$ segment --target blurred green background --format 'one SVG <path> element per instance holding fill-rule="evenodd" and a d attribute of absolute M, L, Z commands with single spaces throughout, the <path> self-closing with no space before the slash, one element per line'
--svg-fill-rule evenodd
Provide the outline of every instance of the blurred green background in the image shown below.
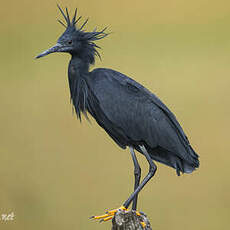
<path fill-rule="evenodd" d="M 0 229 L 34 230 L 47 229 L 63 230 L 84 229 L 92 229 L 97 230 L 110 229 L 112 223 L 98 224 L 87 218 L 94 214 L 102 214 L 105 210 L 119 207 L 133 190 L 133 164 L 128 150 L 122 151 L 93 120 L 91 125 L 84 120 L 81 125 L 72 113 L 69 101 L 69 93 L 67 77 L 67 66 L 70 57 L 66 54 L 50 55 L 43 59 L 35 60 L 35 56 L 55 43 L 58 37 L 63 31 L 63 27 L 55 21 L 61 16 L 56 7 L 56 1 L 36 1 L 22 0 L 2 2 L 0 13 L 1 76 L 0 81 L 1 118 L 0 149 L 0 214 L 13 212 L 16 216 L 14 221 L 0 221 Z M 153 229 L 162 230 L 191 229 L 206 230 L 227 229 L 229 225 L 230 203 L 229 163 L 230 159 L 229 135 L 230 95 L 229 88 L 230 76 L 230 2 L 222 0 L 218 1 L 199 0 L 189 1 L 177 0 L 149 1 L 119 0 L 115 1 L 63 0 L 59 2 L 62 7 L 68 6 L 73 14 L 74 7 L 78 7 L 80 15 L 91 18 L 86 29 L 91 30 L 96 26 L 100 29 L 107 26 L 112 34 L 98 43 L 102 48 L 102 61 L 97 60 L 96 67 L 106 67 L 115 69 L 133 78 L 158 95 L 176 115 L 182 125 L 195 149 L 200 155 L 201 164 L 200 169 L 190 175 L 177 176 L 174 170 L 158 163 L 158 172 L 141 193 L 139 201 L 139 209 L 147 213 L 151 221 Z M 144 158 L 138 154 L 143 169 L 143 175 L 147 172 L 148 168 Z"/>

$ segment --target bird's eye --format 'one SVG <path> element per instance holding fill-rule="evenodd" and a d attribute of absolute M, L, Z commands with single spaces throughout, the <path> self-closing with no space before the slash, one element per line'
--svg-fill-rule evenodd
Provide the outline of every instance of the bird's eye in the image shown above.
<path fill-rule="evenodd" d="M 72 44 L 72 40 L 70 40 L 69 39 L 68 44 Z"/>

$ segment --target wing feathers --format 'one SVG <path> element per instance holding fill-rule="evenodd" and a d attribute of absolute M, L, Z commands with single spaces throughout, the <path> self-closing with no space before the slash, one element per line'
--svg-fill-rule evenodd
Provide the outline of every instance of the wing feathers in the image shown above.
<path fill-rule="evenodd" d="M 184 132 L 173 113 L 165 106 L 161 100 L 141 85 L 130 78 L 116 71 L 108 69 L 96 69 L 90 73 L 92 74 L 91 78 L 93 82 L 91 85 L 95 94 L 98 99 L 101 109 L 112 125 L 114 125 L 123 131 L 127 139 L 126 141 L 128 146 L 134 142 L 144 142 L 152 148 L 159 146 L 176 155 L 181 159 L 183 159 L 189 162 L 197 162 L 197 154 L 192 149 Z M 180 165 L 177 166 L 181 169 Z"/>

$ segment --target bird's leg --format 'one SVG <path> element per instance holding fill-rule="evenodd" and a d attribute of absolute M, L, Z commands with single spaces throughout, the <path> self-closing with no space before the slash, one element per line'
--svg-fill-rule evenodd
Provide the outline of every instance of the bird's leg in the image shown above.
<path fill-rule="evenodd" d="M 145 185 L 154 175 L 157 169 L 156 165 L 150 157 L 144 145 L 140 146 L 139 146 L 142 151 L 142 152 L 145 156 L 149 164 L 149 171 L 147 175 L 143 180 L 141 183 L 130 196 L 124 203 L 123 206 L 126 208 L 128 208 L 130 204 Z"/>
<path fill-rule="evenodd" d="M 135 178 L 134 191 L 136 190 L 139 185 L 141 176 L 141 169 L 137 160 L 134 150 L 132 146 L 130 146 L 130 150 L 134 164 L 134 174 Z M 112 210 L 107 212 L 103 215 L 97 216 L 93 216 L 90 218 L 97 220 L 99 220 L 103 222 L 112 219 L 115 214 L 119 209 L 122 210 L 128 210 L 123 206 L 120 207 L 120 208 Z M 137 203 L 138 194 L 137 194 L 134 199 L 133 202 L 132 209 L 136 211 Z M 140 215 L 139 212 L 136 212 L 137 215 Z"/>
<path fill-rule="evenodd" d="M 134 188 L 134 192 L 138 187 L 140 182 L 141 176 L 141 169 L 135 154 L 134 149 L 131 145 L 130 148 L 130 150 L 132 157 L 134 165 L 134 173 L 135 179 Z M 137 206 L 137 204 L 138 194 L 134 197 L 132 207 L 132 210 L 136 210 Z"/>
<path fill-rule="evenodd" d="M 137 199 L 137 196 L 138 194 L 148 181 L 153 177 L 155 173 L 157 168 L 154 162 L 153 162 L 144 146 L 140 146 L 140 148 L 145 156 L 149 164 L 149 172 L 145 178 L 143 180 L 140 185 L 138 185 L 140 181 L 136 180 L 135 188 L 137 185 L 137 189 L 136 187 L 135 190 L 131 195 L 120 208 L 116 209 L 106 212 L 106 214 L 99 216 L 92 216 L 91 219 L 100 220 L 100 222 L 104 222 L 112 219 L 117 211 L 120 209 L 120 210 L 124 210 L 127 211 L 127 209 L 132 201 L 135 199 Z M 134 203 L 134 208 L 136 208 L 136 200 Z M 138 215 L 140 215 L 139 211 L 135 213 Z M 132 151 L 131 152 L 132 154 Z M 136 159 L 136 156 L 135 157 Z"/>

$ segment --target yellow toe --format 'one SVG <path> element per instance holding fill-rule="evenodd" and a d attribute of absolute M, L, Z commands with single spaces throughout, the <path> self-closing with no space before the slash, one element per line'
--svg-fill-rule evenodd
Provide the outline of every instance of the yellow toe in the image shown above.
<path fill-rule="evenodd" d="M 93 216 L 92 219 L 102 219 L 106 218 L 110 216 L 110 214 L 106 214 L 98 216 Z"/>
<path fill-rule="evenodd" d="M 140 212 L 136 211 L 136 215 L 139 216 L 141 216 Z"/>
<path fill-rule="evenodd" d="M 105 218 L 102 220 L 105 222 L 110 220 L 114 217 L 112 216 Z"/>
<path fill-rule="evenodd" d="M 107 211 L 108 214 L 114 214 L 119 210 L 126 210 L 127 212 L 127 209 L 123 206 L 122 206 L 118 208 L 113 210 Z"/>
<path fill-rule="evenodd" d="M 97 220 L 101 220 L 99 221 L 104 222 L 112 219 L 115 214 L 118 210 L 124 210 L 128 211 L 127 210 L 124 206 L 122 206 L 116 209 L 111 210 L 106 212 L 106 214 L 97 216 L 92 216 L 91 219 Z"/>
<path fill-rule="evenodd" d="M 144 229 L 146 227 L 146 223 L 144 222 L 140 222 L 140 223 Z"/>

